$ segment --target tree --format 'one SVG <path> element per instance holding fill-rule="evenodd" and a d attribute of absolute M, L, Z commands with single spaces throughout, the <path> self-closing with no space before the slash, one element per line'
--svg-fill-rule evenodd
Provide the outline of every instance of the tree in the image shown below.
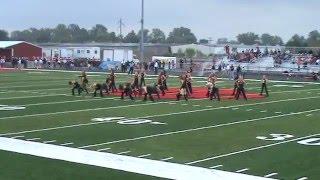
<path fill-rule="evenodd" d="M 241 43 L 245 44 L 246 45 L 252 45 L 258 42 L 256 41 L 259 40 L 259 35 L 255 34 L 252 32 L 246 32 L 248 33 L 239 34 L 237 37 L 238 42 Z"/>
<path fill-rule="evenodd" d="M 180 47 L 177 52 L 177 56 L 180 57 L 185 57 L 185 53 L 184 52 Z"/>
<path fill-rule="evenodd" d="M 143 33 L 144 37 L 144 43 L 146 43 L 150 42 L 149 30 L 145 29 L 144 30 L 144 35 Z M 141 30 L 139 30 L 138 35 L 139 41 L 141 38 Z"/>
<path fill-rule="evenodd" d="M 296 34 L 287 42 L 286 46 L 300 47 L 304 47 L 307 46 L 307 42 L 305 38 L 303 37 L 305 36 L 300 36 L 297 34 Z"/>
<path fill-rule="evenodd" d="M 166 39 L 165 33 L 161 30 L 157 28 L 153 29 L 152 30 L 152 31 L 150 35 L 150 42 L 153 43 L 164 43 Z"/>
<path fill-rule="evenodd" d="M 52 38 L 52 29 L 47 28 L 43 28 L 39 30 L 38 33 L 36 40 L 36 42 L 42 43 L 46 43 L 51 42 Z"/>
<path fill-rule="evenodd" d="M 316 30 L 310 32 L 307 40 L 308 46 L 319 46 L 320 44 L 320 33 Z"/>
<path fill-rule="evenodd" d="M 262 34 L 260 38 L 262 45 L 273 45 L 271 46 L 279 45 L 283 45 L 283 41 L 281 37 L 277 36 L 273 36 L 269 34 L 265 33 L 266 34 Z"/>
<path fill-rule="evenodd" d="M 124 42 L 127 43 L 139 43 L 140 41 L 140 40 L 137 34 L 132 30 L 132 31 L 128 33 L 124 39 Z"/>
<path fill-rule="evenodd" d="M 228 39 L 226 38 L 220 38 L 217 40 L 217 44 L 227 44 L 228 43 Z"/>
<path fill-rule="evenodd" d="M 55 42 L 63 43 L 70 42 L 71 40 L 71 35 L 69 31 L 68 30 L 67 26 L 63 24 L 59 24 L 59 26 L 58 24 L 54 30 L 53 29 L 53 34 L 52 41 Z"/>
<path fill-rule="evenodd" d="M 207 56 L 203 53 L 201 52 L 203 51 L 197 50 L 196 51 L 196 57 L 198 58 L 202 58 Z"/>
<path fill-rule="evenodd" d="M 199 42 L 201 44 L 209 44 L 209 40 L 205 39 L 200 39 Z"/>
<path fill-rule="evenodd" d="M 90 30 L 90 34 L 91 40 L 95 41 L 96 42 L 107 42 L 108 40 L 108 32 L 107 28 L 104 25 L 98 24 L 96 25 Z"/>
<path fill-rule="evenodd" d="M 170 32 L 170 33 L 167 40 L 170 43 L 177 43 L 182 44 L 195 43 L 197 42 L 197 38 L 195 36 L 191 31 L 190 29 L 183 27 L 179 27 L 181 28 L 174 28 L 172 32 Z"/>
<path fill-rule="evenodd" d="M 9 40 L 9 36 L 7 31 L 3 30 L 0 30 L 0 41 L 5 41 Z"/>
<path fill-rule="evenodd" d="M 196 54 L 196 50 L 192 48 L 187 48 L 185 51 L 186 56 L 190 58 L 193 58 Z"/>

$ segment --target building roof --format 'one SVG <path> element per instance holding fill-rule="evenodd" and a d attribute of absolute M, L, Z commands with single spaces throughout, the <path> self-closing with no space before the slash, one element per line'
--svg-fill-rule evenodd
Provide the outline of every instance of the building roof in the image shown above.
<path fill-rule="evenodd" d="M 6 48 L 19 44 L 25 42 L 23 41 L 0 41 L 0 48 Z"/>
<path fill-rule="evenodd" d="M 0 49 L 4 49 L 10 47 L 23 43 L 27 43 L 28 44 L 39 48 L 42 48 L 38 46 L 31 43 L 30 43 L 23 41 L 0 41 Z"/>

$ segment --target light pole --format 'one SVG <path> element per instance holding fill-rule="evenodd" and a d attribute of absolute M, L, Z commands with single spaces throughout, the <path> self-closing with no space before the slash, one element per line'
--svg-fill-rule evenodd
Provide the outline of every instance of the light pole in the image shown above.
<path fill-rule="evenodd" d="M 144 0 L 142 0 L 141 5 L 141 33 L 140 48 L 140 58 L 141 62 L 144 62 Z"/>

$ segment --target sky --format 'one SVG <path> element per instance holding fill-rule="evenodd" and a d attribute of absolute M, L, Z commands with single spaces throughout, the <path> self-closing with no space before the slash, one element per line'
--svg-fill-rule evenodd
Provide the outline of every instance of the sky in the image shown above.
<path fill-rule="evenodd" d="M 223 37 L 234 40 L 239 33 L 252 32 L 259 34 L 267 33 L 280 36 L 285 41 L 289 40 L 294 34 L 304 35 L 306 37 L 311 30 L 320 30 L 320 23 L 318 22 L 320 15 L 319 9 L 320 5 L 320 0 L 211 0 L 145 0 L 145 28 L 150 29 L 155 28 L 159 28 L 164 31 L 167 36 L 173 28 L 183 26 L 191 29 L 198 39 L 207 39 L 211 37 L 214 41 Z M 141 0 L 36 0 L 1 0 L 0 23 L 0 29 L 4 29 L 8 31 L 27 29 L 31 27 L 41 28 L 45 27 L 54 28 L 58 23 L 69 24 L 74 23 L 82 27 L 89 29 L 96 24 L 103 24 L 111 31 L 119 33 L 118 22 L 121 17 L 124 23 L 124 35 L 133 30 L 137 31 L 141 28 L 139 22 L 141 18 Z"/>

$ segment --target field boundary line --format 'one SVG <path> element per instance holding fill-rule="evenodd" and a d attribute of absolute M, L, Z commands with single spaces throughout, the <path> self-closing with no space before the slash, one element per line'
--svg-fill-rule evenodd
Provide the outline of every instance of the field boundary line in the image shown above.
<path fill-rule="evenodd" d="M 320 109 L 314 109 L 312 110 L 304 111 L 300 112 L 284 114 L 274 116 L 270 116 L 259 118 L 245 120 L 227 123 L 209 126 L 202 127 L 189 129 L 176 131 L 169 132 L 165 133 L 161 133 L 152 135 L 138 137 L 134 138 L 130 138 L 121 140 L 107 142 L 103 143 L 88 145 L 80 147 L 78 148 L 89 148 L 94 147 L 119 143 L 132 141 L 151 138 L 157 137 L 170 135 L 183 133 L 197 131 L 202 130 L 228 126 L 237 124 L 241 124 L 250 122 L 254 122 L 264 120 L 282 117 L 297 115 L 306 113 L 320 111 Z"/>
<path fill-rule="evenodd" d="M 43 97 L 48 97 L 52 96 L 50 97 L 57 96 L 65 96 L 68 94 L 49 94 L 47 95 L 43 95 L 31 96 L 27 96 L 15 97 L 1 98 L 0 99 L 0 100 L 4 100 L 19 99 L 26 99 L 30 98 Z"/>
<path fill-rule="evenodd" d="M 320 98 L 320 95 L 315 97 L 301 98 L 272 101 L 255 103 L 250 104 L 246 104 L 227 106 L 219 107 L 215 108 L 211 108 L 196 110 L 187 111 L 172 113 L 154 115 L 139 117 L 135 117 L 138 118 L 145 118 L 158 117 L 174 115 L 187 114 L 187 113 L 200 112 L 213 110 L 226 109 L 234 107 L 252 106 L 257 105 L 271 104 L 274 103 L 292 101 Z M 53 130 L 63 129 L 77 127 L 93 125 L 105 123 L 114 122 L 115 121 L 104 121 L 106 122 L 102 122 L 84 123 L 71 125 L 55 127 L 39 129 L 23 131 L 17 132 L 0 134 L 0 136 L 17 135 L 28 133 L 39 132 Z M 60 112 L 56 113 L 52 113 L 40 114 L 28 115 L 18 116 L 6 117 L 0 118 L 0 120 L 3 119 L 8 119 L 19 118 L 30 117 L 46 115 L 57 114 L 64 114 L 67 112 Z M 134 107 L 138 105 L 136 104 L 136 105 L 119 106 L 113 107 L 108 107 L 108 109 L 111 109 L 125 107 Z M 100 109 L 102 110 L 106 110 L 106 108 L 96 108 L 98 109 L 82 110 L 80 111 L 87 111 Z M 137 104 L 139 105 L 155 105 L 151 103 L 147 103 L 149 104 Z M 171 102 L 170 101 L 166 102 L 161 103 L 163 104 Z M 71 112 L 79 112 L 78 110 L 77 111 L 73 111 Z M 71 111 L 67 111 L 69 114 Z"/>
<path fill-rule="evenodd" d="M 248 152 L 249 152 L 262 149 L 279 145 L 284 144 L 291 142 L 297 141 L 312 137 L 317 136 L 319 136 L 320 134 L 312 134 L 314 135 L 310 135 L 302 137 L 292 139 L 280 142 L 264 145 L 256 147 L 245 149 L 246 150 L 237 151 L 230 153 L 216 156 L 199 160 L 194 161 L 186 163 L 184 164 L 189 165 L 197 164 L 198 163 L 207 161 L 221 158 L 226 157 L 243 153 Z"/>

